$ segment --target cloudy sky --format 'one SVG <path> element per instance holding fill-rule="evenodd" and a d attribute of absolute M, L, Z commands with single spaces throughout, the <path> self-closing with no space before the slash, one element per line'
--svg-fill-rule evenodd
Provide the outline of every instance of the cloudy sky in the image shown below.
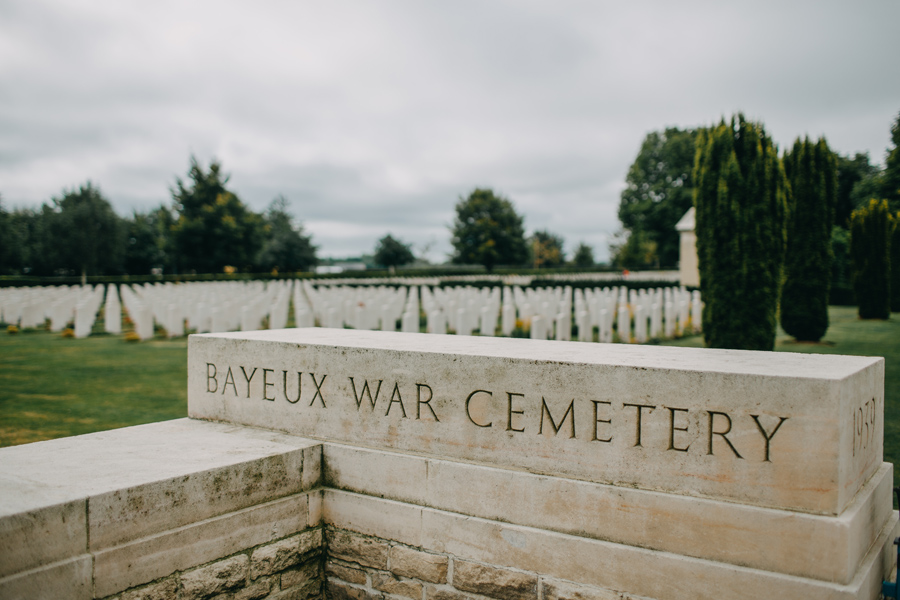
<path fill-rule="evenodd" d="M 897 0 L 741 2 L 469 1 L 362 0 L 233 2 L 2 0 L 0 4 L 0 194 L 6 207 L 33 207 L 89 179 L 99 186 L 121 215 L 171 202 L 169 187 L 187 171 L 191 154 L 204 164 L 217 157 L 231 176 L 230 185 L 243 201 L 261 212 L 278 193 L 284 195 L 324 256 L 347 256 L 369 251 L 388 231 L 439 261 L 447 256 L 455 203 L 475 187 L 490 187 L 511 199 L 524 216 L 527 230 L 548 229 L 565 237 L 569 251 L 583 240 L 605 259 L 609 237 L 620 227 L 615 213 L 626 173 L 646 133 L 667 126 L 691 127 L 710 123 L 739 110 L 763 123 L 782 147 L 799 135 L 826 136 L 832 148 L 842 153 L 869 152 L 874 161 L 882 163 L 891 125 L 900 110 L 900 4 Z"/>

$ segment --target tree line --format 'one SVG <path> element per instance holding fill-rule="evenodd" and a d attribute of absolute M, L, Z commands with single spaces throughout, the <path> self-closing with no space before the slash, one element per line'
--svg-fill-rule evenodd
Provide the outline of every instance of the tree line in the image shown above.
<path fill-rule="evenodd" d="M 171 190 L 172 204 L 120 218 L 99 188 L 90 182 L 62 193 L 37 209 L 6 210 L 0 198 L 0 274 L 48 276 L 59 275 L 144 275 L 152 272 L 170 274 L 240 272 L 272 272 L 289 273 L 311 270 L 319 261 L 316 247 L 301 225 L 294 222 L 286 199 L 279 195 L 262 214 L 251 211 L 227 185 L 229 178 L 214 159 L 207 170 L 193 158 L 185 180 L 178 178 Z M 555 267 L 567 264 L 563 237 L 542 229 L 525 238 L 522 216 L 518 214 L 510 201 L 488 189 L 476 189 L 456 204 L 457 216 L 452 231 L 454 251 L 450 261 L 455 264 L 482 265 L 490 270 L 496 266 Z M 371 258 L 376 266 L 391 268 L 407 265 L 417 260 L 411 246 L 389 233 L 378 241 Z M 594 266 L 593 248 L 583 243 L 577 247 L 569 264 L 581 267 Z"/>
<path fill-rule="evenodd" d="M 626 186 L 620 196 L 618 216 L 623 228 L 615 235 L 610 247 L 611 261 L 620 268 L 675 268 L 679 260 L 679 235 L 674 226 L 692 205 L 695 186 L 694 169 L 699 137 L 709 128 L 682 129 L 672 127 L 648 133 L 626 175 Z M 852 156 L 834 153 L 837 180 L 832 212 L 834 243 L 837 247 L 837 261 L 848 261 L 846 247 L 851 213 L 873 198 L 886 199 L 892 212 L 900 208 L 900 115 L 891 128 L 892 147 L 888 149 L 884 168 L 872 163 L 868 153 L 857 153 Z"/>
<path fill-rule="evenodd" d="M 70 190 L 38 208 L 7 211 L 0 205 L 0 273 L 43 275 L 99 275 L 148 274 L 155 270 L 168 273 L 220 273 L 231 269 L 246 271 L 306 271 L 317 263 L 316 247 L 289 213 L 287 200 L 279 195 L 262 215 L 252 211 L 227 187 L 228 177 L 222 173 L 220 164 L 214 160 L 206 170 L 192 158 L 187 180 L 177 179 L 172 191 L 172 204 L 145 213 L 137 212 L 126 218 L 118 216 L 99 188 L 90 182 Z"/>

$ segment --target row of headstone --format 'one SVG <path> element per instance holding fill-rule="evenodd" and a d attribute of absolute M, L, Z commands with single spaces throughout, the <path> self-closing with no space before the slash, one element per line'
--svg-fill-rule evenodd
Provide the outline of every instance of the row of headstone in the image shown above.
<path fill-rule="evenodd" d="M 186 331 L 217 332 L 287 327 L 292 306 L 295 327 L 313 326 L 466 335 L 528 335 L 534 339 L 546 339 L 638 343 L 699 331 L 702 312 L 701 294 L 673 286 L 639 290 L 617 287 L 574 289 L 570 286 L 522 287 L 335 285 L 333 281 L 209 282 L 178 284 L 108 285 L 105 292 L 104 330 L 115 335 L 122 332 L 121 314 L 123 305 L 140 339 L 152 338 L 155 325 L 161 326 L 169 337 L 185 336 Z M 77 338 L 89 335 L 104 295 L 103 286 L 0 289 L 0 314 L 7 323 L 21 323 L 23 327 L 35 327 L 49 319 L 54 332 L 73 322 Z"/>
<path fill-rule="evenodd" d="M 0 320 L 10 325 L 14 325 L 24 328 L 34 328 L 43 327 L 49 319 L 50 330 L 56 332 L 61 331 L 71 324 L 76 337 L 84 337 L 90 334 L 99 308 L 103 301 L 105 291 L 103 286 L 41 286 L 0 289 Z"/>

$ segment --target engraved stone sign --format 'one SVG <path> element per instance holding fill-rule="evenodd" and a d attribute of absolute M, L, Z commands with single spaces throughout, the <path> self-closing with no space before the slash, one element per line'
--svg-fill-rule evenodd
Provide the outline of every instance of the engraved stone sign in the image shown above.
<path fill-rule="evenodd" d="M 882 464 L 884 359 L 875 358 L 616 345 L 309 328 L 287 330 L 195 335 L 189 339 L 188 394 L 190 417 L 277 429 L 311 438 L 460 459 L 600 483 L 837 516 Z"/>

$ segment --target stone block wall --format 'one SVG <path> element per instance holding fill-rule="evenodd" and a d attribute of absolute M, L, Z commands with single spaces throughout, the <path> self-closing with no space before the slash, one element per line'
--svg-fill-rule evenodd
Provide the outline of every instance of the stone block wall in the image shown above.
<path fill-rule="evenodd" d="M 119 594 L 109 596 L 104 600 L 201 600 L 212 598 L 223 600 L 253 600 L 265 598 L 275 600 L 313 600 L 322 598 L 324 549 L 321 528 L 316 528 L 274 542 L 247 549 L 240 553 L 195 568 L 177 572 L 146 585 L 141 585 Z"/>
<path fill-rule="evenodd" d="M 183 419 L 0 450 L 0 599 L 65 598 L 107 600 L 295 599 L 304 600 L 698 600 L 800 599 L 869 600 L 876 597 L 883 575 L 894 567 L 891 540 L 900 533 L 897 514 L 890 510 L 892 467 L 884 464 L 840 517 L 825 517 L 610 486 L 432 457 L 311 440 L 250 427 Z"/>
<path fill-rule="evenodd" d="M 392 541 L 329 527 L 327 531 L 328 549 L 325 565 L 325 595 L 330 600 L 360 600 L 402 598 L 410 600 L 465 600 L 479 598 L 491 598 L 499 600 L 638 600 L 638 596 L 553 578 L 535 572 L 476 562 L 448 554 L 426 551 Z"/>

